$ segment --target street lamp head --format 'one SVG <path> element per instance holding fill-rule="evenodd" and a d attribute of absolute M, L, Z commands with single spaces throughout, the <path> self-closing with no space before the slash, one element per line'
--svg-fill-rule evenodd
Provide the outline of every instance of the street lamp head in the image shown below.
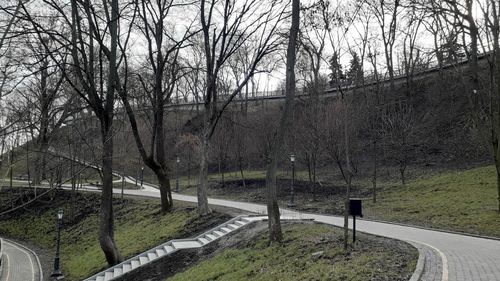
<path fill-rule="evenodd" d="M 293 164 L 295 161 L 295 156 L 296 155 L 292 154 L 290 156 L 290 160 Z"/>
<path fill-rule="evenodd" d="M 144 170 L 144 167 L 142 165 L 141 170 Z"/>
<path fill-rule="evenodd" d="M 477 90 L 475 89 L 473 89 L 473 94 L 477 94 Z"/>
<path fill-rule="evenodd" d="M 178 163 L 180 163 L 180 158 L 178 156 L 176 159 L 177 164 Z"/>
<path fill-rule="evenodd" d="M 57 216 L 60 221 L 63 217 L 63 209 L 59 209 L 57 215 Z"/>

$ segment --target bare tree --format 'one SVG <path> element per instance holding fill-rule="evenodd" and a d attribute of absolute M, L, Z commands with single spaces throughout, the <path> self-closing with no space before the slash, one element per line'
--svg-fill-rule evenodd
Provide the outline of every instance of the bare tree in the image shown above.
<path fill-rule="evenodd" d="M 482 44 L 485 51 L 489 51 L 489 55 L 486 57 L 489 65 L 489 95 L 488 100 L 489 104 L 486 108 L 486 114 L 481 114 L 487 116 L 488 123 L 487 126 L 482 126 L 482 118 L 475 118 L 477 128 L 485 127 L 489 127 L 489 139 L 492 146 L 492 152 L 495 163 L 497 179 L 497 188 L 499 205 L 498 208 L 500 213 L 500 126 L 500 42 L 500 2 L 493 0 L 489 0 L 482 3 L 480 6 L 485 22 L 485 36 L 486 44 Z M 484 112 L 477 112 L 480 114 Z"/>
<path fill-rule="evenodd" d="M 43 36 L 48 36 L 50 40 L 59 44 L 61 49 L 70 54 L 71 63 L 59 65 L 65 79 L 92 110 L 99 121 L 102 146 L 102 176 L 103 180 L 101 198 L 99 234 L 99 242 L 108 264 L 113 265 L 118 263 L 123 259 L 114 240 L 114 219 L 112 199 L 113 195 L 112 173 L 113 163 L 113 126 L 116 91 L 126 88 L 127 79 L 121 80 L 117 70 L 126 59 L 126 50 L 131 29 L 126 24 L 127 14 L 131 12 L 132 16 L 129 22 L 133 22 L 135 15 L 135 10 L 130 11 L 129 7 L 120 9 L 118 0 L 103 2 L 99 5 L 92 3 L 88 0 L 71 0 L 69 4 L 55 0 L 45 0 L 44 2 L 60 21 L 60 25 L 70 31 L 69 35 L 62 32 L 58 29 L 50 29 L 42 23 L 43 16 L 38 17 L 32 6 L 23 5 L 24 16 L 32 25 L 35 32 L 55 63 L 59 61 L 56 57 L 62 52 L 50 52 L 50 48 L 44 43 Z M 118 28 L 123 23 L 124 27 L 125 33 L 118 33 Z"/>
<path fill-rule="evenodd" d="M 206 77 L 206 87 L 204 97 L 203 128 L 201 140 L 201 149 L 199 183 L 197 193 L 199 214 L 204 215 L 210 213 L 207 195 L 208 161 L 208 153 L 211 140 L 218 122 L 226 108 L 241 91 L 258 70 L 258 65 L 264 57 L 274 52 L 280 46 L 281 40 L 277 35 L 280 25 L 285 16 L 284 12 L 279 1 L 247 0 L 241 2 L 223 1 L 212 1 L 202 0 L 200 6 L 200 16 L 205 59 Z M 237 85 L 226 98 L 222 100 L 218 89 L 218 78 L 223 68 L 227 65 L 229 60 L 244 43 L 256 38 L 257 43 L 252 49 L 253 54 L 249 64 L 243 75 L 238 80 Z"/>
<path fill-rule="evenodd" d="M 388 71 L 390 82 L 390 88 L 392 92 L 395 90 L 394 79 L 394 46 L 396 42 L 398 18 L 401 6 L 400 0 L 392 0 L 388 1 L 382 0 L 367 0 L 366 2 L 373 13 L 379 26 L 382 39 L 384 52 L 386 61 L 387 73 Z"/>
<path fill-rule="evenodd" d="M 296 48 L 298 41 L 298 37 L 300 21 L 300 0 L 292 0 L 292 15 L 286 59 L 286 76 L 285 87 L 286 99 L 282 115 L 277 130 L 274 135 L 269 157 L 267 160 L 266 177 L 267 205 L 269 232 L 269 237 L 270 243 L 281 242 L 282 236 L 280 217 L 280 213 L 277 198 L 276 182 L 277 164 L 284 141 L 285 134 L 290 126 L 291 118 L 291 114 L 294 107 L 294 102 L 296 87 L 295 74 L 296 52 Z"/>
<path fill-rule="evenodd" d="M 479 90 L 479 77 L 478 54 L 478 49 L 479 31 L 474 14 L 474 6 L 475 0 L 445 0 L 441 1 L 438 1 L 431 7 L 435 9 L 439 7 L 439 11 L 447 15 L 443 18 L 449 23 L 454 25 L 463 30 L 462 34 L 464 36 L 468 35 L 470 42 L 470 48 L 466 48 L 469 56 L 470 75 L 473 89 Z M 433 0 L 431 4 L 437 1 Z M 464 45 L 466 46 L 465 42 L 464 38 Z"/>
<path fill-rule="evenodd" d="M 36 145 L 35 149 L 36 155 L 35 163 L 33 171 L 33 184 L 38 185 L 45 177 L 45 171 L 47 164 L 47 154 L 51 140 L 68 117 L 74 113 L 74 103 L 76 96 L 70 88 L 64 84 L 64 77 L 57 65 L 65 64 L 64 58 L 56 63 L 52 62 L 49 56 L 49 52 L 45 49 L 44 45 L 49 48 L 52 53 L 54 45 L 50 43 L 48 38 L 44 37 L 45 42 L 43 44 L 36 38 L 26 38 L 27 51 L 26 57 L 33 57 L 35 61 L 27 63 L 26 68 L 39 67 L 36 71 L 31 73 L 32 79 L 25 81 L 26 90 L 18 94 L 25 98 L 28 112 L 29 112 L 30 134 Z"/>
<path fill-rule="evenodd" d="M 403 102 L 397 102 L 394 104 L 390 104 L 386 107 L 385 112 L 382 117 L 383 122 L 382 133 L 386 139 L 385 143 L 388 145 L 391 152 L 391 156 L 397 164 L 400 175 L 400 178 L 402 185 L 406 185 L 406 179 L 405 172 L 411 160 L 411 156 L 410 153 L 414 150 L 415 144 L 413 139 L 415 136 L 416 130 L 415 117 L 411 106 Z"/>
<path fill-rule="evenodd" d="M 147 64 L 150 69 L 151 76 L 143 77 L 142 73 L 137 73 L 142 88 L 138 95 L 146 93 L 146 97 L 140 106 L 149 106 L 152 110 L 151 126 L 150 135 L 147 134 L 150 140 L 149 151 L 144 146 L 144 134 L 140 133 L 136 118 L 138 112 L 142 114 L 144 109 L 140 108 L 134 109 L 131 103 L 132 96 L 124 89 L 119 93 L 128 115 L 135 141 L 141 157 L 144 162 L 155 174 L 158 180 L 161 198 L 161 206 L 163 213 L 171 210 L 173 206 L 166 153 L 165 114 L 165 105 L 171 102 L 172 96 L 178 81 L 182 75 L 181 66 L 179 62 L 179 54 L 186 42 L 195 33 L 191 33 L 190 27 L 187 28 L 183 35 L 176 39 L 175 34 L 171 34 L 168 18 L 171 10 L 187 6 L 181 1 L 168 0 L 154 1 L 145 0 L 137 3 L 141 21 L 138 25 L 139 29 L 147 42 L 148 58 Z"/>

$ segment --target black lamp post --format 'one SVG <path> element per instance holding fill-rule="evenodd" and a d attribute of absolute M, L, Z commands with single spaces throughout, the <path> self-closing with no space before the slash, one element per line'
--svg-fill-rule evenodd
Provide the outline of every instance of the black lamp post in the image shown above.
<path fill-rule="evenodd" d="M 143 188 L 143 184 L 144 172 L 144 168 L 142 165 L 141 170 L 141 177 L 140 184 L 141 188 Z"/>
<path fill-rule="evenodd" d="M 62 280 L 64 277 L 61 271 L 60 266 L 60 236 L 61 226 L 63 215 L 63 209 L 59 209 L 57 215 L 58 220 L 57 227 L 57 242 L 55 258 L 54 263 L 54 270 L 51 275 L 51 277 L 55 280 Z"/>
<path fill-rule="evenodd" d="M 179 167 L 180 159 L 178 156 L 176 159 L 176 191 L 178 194 L 179 190 L 179 173 L 178 171 Z"/>
<path fill-rule="evenodd" d="M 295 171 L 295 164 L 294 166 L 295 159 L 295 155 L 293 154 L 289 156 L 291 157 L 290 158 L 292 170 L 292 177 L 291 188 L 291 192 L 290 201 L 288 205 L 290 207 L 294 207 L 295 205 L 294 201 L 295 197 L 294 189 Z"/>

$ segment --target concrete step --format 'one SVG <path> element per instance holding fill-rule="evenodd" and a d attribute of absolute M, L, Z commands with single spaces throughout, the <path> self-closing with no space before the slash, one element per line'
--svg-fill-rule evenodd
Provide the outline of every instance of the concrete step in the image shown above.
<path fill-rule="evenodd" d="M 156 253 L 158 257 L 161 257 L 165 255 L 167 253 L 162 249 L 156 249 Z"/>
<path fill-rule="evenodd" d="M 164 246 L 164 248 L 167 253 L 167 254 L 175 250 L 175 248 L 171 245 L 166 245 L 168 246 Z"/>
<path fill-rule="evenodd" d="M 241 221 L 243 220 L 239 220 L 235 221 L 235 225 L 236 224 L 240 226 L 243 226 L 247 224 L 248 223 Z"/>
<path fill-rule="evenodd" d="M 107 271 L 109 272 L 105 272 L 104 281 L 107 281 L 112 279 L 113 277 L 113 272 Z"/>
<path fill-rule="evenodd" d="M 122 267 L 123 271 L 123 273 L 125 273 L 131 270 L 132 268 L 131 264 L 130 263 L 126 263 L 128 264 L 124 264 Z"/>
<path fill-rule="evenodd" d="M 157 258 L 158 256 L 157 257 L 156 253 L 150 252 L 151 253 L 147 253 L 147 254 L 149 261 L 151 261 Z"/>
<path fill-rule="evenodd" d="M 131 269 L 134 269 L 140 266 L 140 264 L 139 260 L 132 260 L 131 263 Z"/>
<path fill-rule="evenodd" d="M 176 241 L 172 242 L 172 244 L 176 249 L 195 248 L 202 246 L 202 244 L 197 240 L 184 240 L 182 241 Z"/>
<path fill-rule="evenodd" d="M 123 268 L 121 267 L 118 267 L 114 268 L 113 274 L 115 277 L 122 274 L 123 272 Z"/>
<path fill-rule="evenodd" d="M 146 264 L 149 260 L 148 257 L 144 256 L 140 256 L 142 257 L 139 257 L 139 261 L 140 265 Z"/>
<path fill-rule="evenodd" d="M 205 238 L 198 238 L 198 241 L 204 245 L 209 243 L 210 241 Z"/>
<path fill-rule="evenodd" d="M 230 228 L 226 227 L 221 227 L 220 230 L 226 233 L 228 233 L 232 231 Z"/>
<path fill-rule="evenodd" d="M 239 226 L 235 224 L 229 224 L 227 225 L 230 229 L 231 228 L 234 230 L 239 228 Z"/>
<path fill-rule="evenodd" d="M 217 239 L 218 236 L 212 234 L 208 234 L 205 236 L 211 240 L 213 240 Z"/>
<path fill-rule="evenodd" d="M 93 276 L 92 279 L 85 279 L 88 281 L 105 281 L 113 279 L 125 273 L 137 268 L 163 256 L 167 255 L 177 250 L 183 249 L 198 248 L 209 243 L 250 223 L 267 218 L 264 215 L 259 217 L 241 217 L 228 223 L 222 224 L 217 228 L 209 232 L 206 232 L 197 238 L 176 240 L 172 240 L 160 246 L 160 248 L 154 248 L 136 257 L 129 260 L 120 267 L 114 268 L 112 270 L 104 271 Z"/>

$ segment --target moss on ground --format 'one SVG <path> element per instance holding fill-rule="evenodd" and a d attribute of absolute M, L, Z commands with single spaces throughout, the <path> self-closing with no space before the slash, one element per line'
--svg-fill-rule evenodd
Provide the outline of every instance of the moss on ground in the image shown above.
<path fill-rule="evenodd" d="M 28 240 L 51 252 L 55 249 L 56 225 L 56 213 L 59 208 L 63 208 L 65 212 L 63 226 L 61 234 L 61 259 L 63 271 L 68 280 L 80 280 L 93 274 L 106 267 L 107 264 L 98 242 L 99 214 L 99 194 L 76 194 L 72 195 L 68 192 L 59 192 L 53 201 L 37 204 L 29 209 L 17 212 L 0 220 L 0 234 L 22 240 Z M 123 256 L 130 257 L 159 244 L 174 238 L 186 238 L 215 224 L 227 220 L 228 216 L 216 212 L 209 218 L 199 218 L 196 209 L 187 204 L 176 202 L 174 211 L 165 215 L 161 215 L 159 202 L 155 200 L 126 199 L 122 201 L 118 199 L 114 201 L 115 207 L 115 240 Z M 5 190 L 0 192 L 0 209 L 6 209 L 9 196 L 15 197 L 16 190 Z"/>
<path fill-rule="evenodd" d="M 434 176 L 412 180 L 404 187 L 397 185 L 388 186 L 381 192 L 377 203 L 366 202 L 365 214 L 367 218 L 379 219 L 458 231 L 500 237 L 500 214 L 498 210 L 498 196 L 496 182 L 495 166 L 486 166 L 463 171 L 449 172 Z"/>
<path fill-rule="evenodd" d="M 184 272 L 177 274 L 168 280 L 180 281 L 201 280 L 360 280 L 408 280 L 414 270 L 418 256 L 417 250 L 405 243 L 373 236 L 361 234 L 354 249 L 346 252 L 342 248 L 341 229 L 321 224 L 286 224 L 283 228 L 285 240 L 282 244 L 268 246 L 267 233 L 263 233 L 253 240 L 236 248 L 227 249 L 209 259 L 203 261 Z"/>

